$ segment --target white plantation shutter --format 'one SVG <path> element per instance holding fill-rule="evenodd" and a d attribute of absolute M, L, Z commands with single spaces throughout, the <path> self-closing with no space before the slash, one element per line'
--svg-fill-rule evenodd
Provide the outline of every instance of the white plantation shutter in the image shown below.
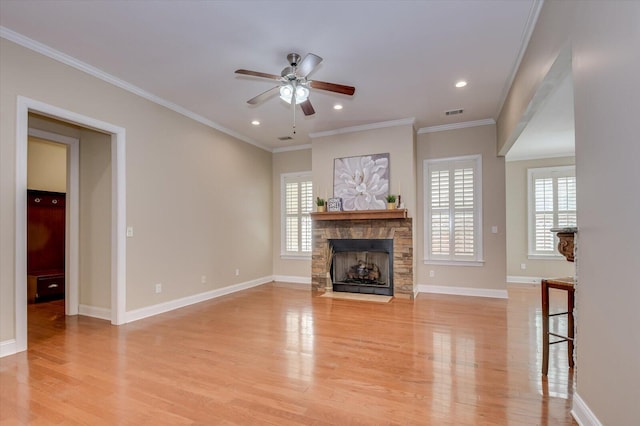
<path fill-rule="evenodd" d="M 475 227 L 474 214 L 474 169 L 469 167 L 467 168 L 458 168 L 454 170 L 454 238 L 455 243 L 454 248 L 455 254 L 462 256 L 474 256 L 475 251 L 474 240 Z"/>
<path fill-rule="evenodd" d="M 575 227 L 577 223 L 576 216 L 576 180 L 575 175 L 571 177 L 561 177 L 557 179 L 558 197 L 558 222 L 557 220 L 558 227 Z"/>
<path fill-rule="evenodd" d="M 312 182 L 309 180 L 300 183 L 300 196 L 301 202 L 300 219 L 301 223 L 300 244 L 300 251 L 307 253 L 311 253 L 312 249 L 311 238 L 312 223 L 311 220 L 310 213 L 313 209 L 313 193 Z"/>
<path fill-rule="evenodd" d="M 431 213 L 430 217 L 431 221 L 431 252 L 438 255 L 449 255 L 450 237 L 449 186 L 449 170 L 436 170 L 431 173 Z"/>
<path fill-rule="evenodd" d="M 461 261 L 478 262 L 482 261 L 481 228 L 480 224 L 481 210 L 481 156 L 467 156 L 448 159 L 425 160 L 425 249 L 425 261 L 435 262 L 442 261 Z"/>
<path fill-rule="evenodd" d="M 313 191 L 311 177 L 309 173 L 303 174 L 282 174 L 282 196 L 283 200 L 282 215 L 282 254 L 295 256 L 304 255 L 308 256 L 311 252 L 311 223 L 310 212 L 313 211 Z"/>
<path fill-rule="evenodd" d="M 553 252 L 554 237 L 550 230 L 554 225 L 553 215 L 554 207 L 554 203 L 553 178 L 540 178 L 534 180 L 535 202 L 535 250 Z"/>
<path fill-rule="evenodd" d="M 576 182 L 574 166 L 563 166 L 546 168 L 528 169 L 529 179 L 529 256 L 558 256 L 556 236 L 550 230 L 554 228 L 576 226 Z"/>

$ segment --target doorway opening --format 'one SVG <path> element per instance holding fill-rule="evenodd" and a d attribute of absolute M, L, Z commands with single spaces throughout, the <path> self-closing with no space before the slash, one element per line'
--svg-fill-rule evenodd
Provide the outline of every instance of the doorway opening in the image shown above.
<path fill-rule="evenodd" d="M 111 178 L 109 183 L 111 204 L 109 209 L 111 252 L 109 265 L 110 275 L 110 303 L 109 316 L 112 324 L 117 325 L 125 323 L 125 279 L 125 228 L 126 211 L 125 200 L 125 129 L 120 127 L 19 95 L 17 108 L 16 145 L 16 204 L 15 227 L 16 231 L 15 264 L 15 320 L 16 352 L 27 350 L 27 179 L 29 114 L 33 113 L 109 135 L 110 149 Z M 70 275 L 77 272 L 79 265 L 72 266 L 68 264 L 78 257 L 78 235 L 70 235 L 71 227 L 66 230 L 67 238 L 65 267 L 66 281 L 65 302 L 67 315 L 78 314 L 77 285 L 77 275 L 72 279 Z M 75 193 L 71 188 L 70 197 Z M 70 175 L 74 167 L 69 167 Z M 79 222 L 71 220 L 71 224 Z M 72 295 L 76 300 L 71 300 Z"/>
<path fill-rule="evenodd" d="M 78 291 L 77 278 L 77 250 L 71 250 L 77 246 L 78 224 L 78 139 L 31 127 L 37 119 L 30 116 L 28 136 L 27 201 L 27 290 L 28 304 L 64 298 L 64 310 L 69 316 L 78 314 L 77 295 Z"/>
<path fill-rule="evenodd" d="M 515 140 L 505 154 L 506 196 L 507 281 L 513 283 L 526 283 L 539 284 L 542 278 L 566 277 L 575 275 L 575 266 L 558 253 L 556 235 L 549 230 L 560 227 L 576 226 L 576 187 L 579 183 L 575 174 L 575 128 L 571 52 L 569 48 L 564 48 L 560 53 L 541 83 L 519 125 L 519 131 L 511 137 Z"/>

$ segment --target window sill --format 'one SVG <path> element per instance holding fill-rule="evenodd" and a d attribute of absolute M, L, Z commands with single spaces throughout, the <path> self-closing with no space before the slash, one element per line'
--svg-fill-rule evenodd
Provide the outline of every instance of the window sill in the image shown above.
<path fill-rule="evenodd" d="M 531 260 L 565 260 L 565 257 L 561 255 L 557 254 L 528 254 L 528 259 Z"/>
<path fill-rule="evenodd" d="M 310 260 L 312 259 L 311 255 L 303 255 L 285 254 L 281 254 L 280 256 L 281 260 Z"/>
<path fill-rule="evenodd" d="M 476 267 L 480 267 L 484 266 L 485 260 L 470 261 L 448 260 L 432 260 L 424 259 L 424 265 L 432 265 L 455 266 Z"/>

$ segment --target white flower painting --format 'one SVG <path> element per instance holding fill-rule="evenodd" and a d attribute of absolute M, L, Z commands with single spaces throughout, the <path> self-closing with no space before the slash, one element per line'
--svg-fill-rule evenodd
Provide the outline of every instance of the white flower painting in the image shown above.
<path fill-rule="evenodd" d="M 368 210 L 385 209 L 386 205 L 385 197 L 389 194 L 389 153 L 334 159 L 334 197 L 343 198 L 343 210 Z"/>

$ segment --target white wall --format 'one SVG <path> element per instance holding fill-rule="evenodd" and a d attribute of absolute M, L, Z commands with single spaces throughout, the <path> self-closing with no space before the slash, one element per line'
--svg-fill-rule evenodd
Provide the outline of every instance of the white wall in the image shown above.
<path fill-rule="evenodd" d="M 271 153 L 233 138 L 151 102 L 6 40 L 0 41 L 0 248 L 0 342 L 15 338 L 15 274 L 16 98 L 20 95 L 121 127 L 126 129 L 126 222 L 134 227 L 135 235 L 126 241 L 126 307 L 129 311 L 249 281 L 268 279 L 272 276 L 272 174 Z M 154 283 L 163 283 L 163 293 L 155 294 Z M 207 283 L 201 284 L 201 275 L 207 275 Z"/>
<path fill-rule="evenodd" d="M 306 172 L 311 172 L 312 168 L 311 159 L 311 149 L 305 149 L 303 150 L 298 150 L 274 153 L 272 158 L 273 178 L 272 183 L 273 189 L 273 220 L 272 224 L 273 228 L 273 273 L 276 278 L 285 279 L 298 282 L 310 283 L 311 277 L 311 259 L 281 259 L 281 253 L 282 249 L 281 244 L 281 234 L 282 230 L 281 217 L 282 213 L 281 208 L 281 176 L 283 173 Z"/>
<path fill-rule="evenodd" d="M 29 189 L 64 193 L 66 190 L 67 166 L 66 168 L 67 154 L 67 147 L 66 145 L 45 140 L 30 136 L 28 140 L 27 188 Z"/>
<path fill-rule="evenodd" d="M 459 287 L 478 290 L 497 290 L 506 298 L 506 264 L 505 173 L 504 158 L 496 156 L 496 129 L 494 124 L 474 127 L 431 133 L 419 134 L 417 142 L 417 179 L 418 205 L 415 223 L 418 241 L 416 278 L 419 284 L 428 286 L 449 287 Z M 444 158 L 476 154 L 482 154 L 482 159 L 483 251 L 485 263 L 481 267 L 461 266 L 425 265 L 423 261 L 425 252 L 424 235 L 424 211 L 423 164 L 426 159 Z M 492 225 L 498 227 L 498 234 L 491 233 Z M 434 278 L 429 276 L 431 269 L 435 274 Z"/>
<path fill-rule="evenodd" d="M 416 261 L 415 255 L 417 242 L 416 231 L 416 178 L 415 149 L 415 132 L 411 124 L 404 124 L 396 126 L 331 135 L 312 139 L 312 162 L 314 193 L 323 198 L 332 197 L 334 161 L 337 158 L 374 154 L 389 153 L 390 157 L 390 194 L 400 194 L 407 210 L 408 217 L 413 218 L 413 243 L 414 265 Z M 416 277 L 414 273 L 414 287 Z"/>
<path fill-rule="evenodd" d="M 79 212 L 80 227 L 79 232 L 79 301 L 81 305 L 107 309 L 111 309 L 111 182 L 112 176 L 111 137 L 105 134 L 83 129 L 80 133 L 79 155 L 79 197 L 80 201 Z"/>
<path fill-rule="evenodd" d="M 353 132 L 316 138 L 312 139 L 312 157 L 314 190 L 318 196 L 323 198 L 332 196 L 333 184 L 334 159 L 339 158 L 372 154 L 389 153 L 390 157 L 390 194 L 396 194 L 400 191 L 402 196 L 402 200 L 407 208 L 409 217 L 414 217 L 416 211 L 415 188 L 414 130 L 411 124 Z"/>
<path fill-rule="evenodd" d="M 506 207 L 507 251 L 507 277 L 529 277 L 544 278 L 573 276 L 575 272 L 575 266 L 563 257 L 556 260 L 528 259 L 528 169 L 533 168 L 571 165 L 575 164 L 575 157 L 561 157 L 535 160 L 512 161 L 506 162 Z M 526 265 L 526 270 L 521 269 L 522 262 Z"/>
<path fill-rule="evenodd" d="M 577 391 L 574 395 L 574 411 L 583 424 L 630 425 L 640 423 L 640 407 L 637 390 L 640 379 L 640 341 L 638 307 L 640 288 L 637 269 L 638 249 L 633 244 L 640 240 L 640 199 L 638 195 L 640 148 L 637 125 L 640 108 L 640 54 L 640 2 L 548 2 L 544 3 L 535 29 L 498 122 L 499 134 L 498 145 L 504 152 L 516 135 L 518 125 L 540 83 L 563 48 L 570 47 L 572 52 L 572 77 L 574 84 L 576 161 L 578 214 L 577 305 Z"/>

